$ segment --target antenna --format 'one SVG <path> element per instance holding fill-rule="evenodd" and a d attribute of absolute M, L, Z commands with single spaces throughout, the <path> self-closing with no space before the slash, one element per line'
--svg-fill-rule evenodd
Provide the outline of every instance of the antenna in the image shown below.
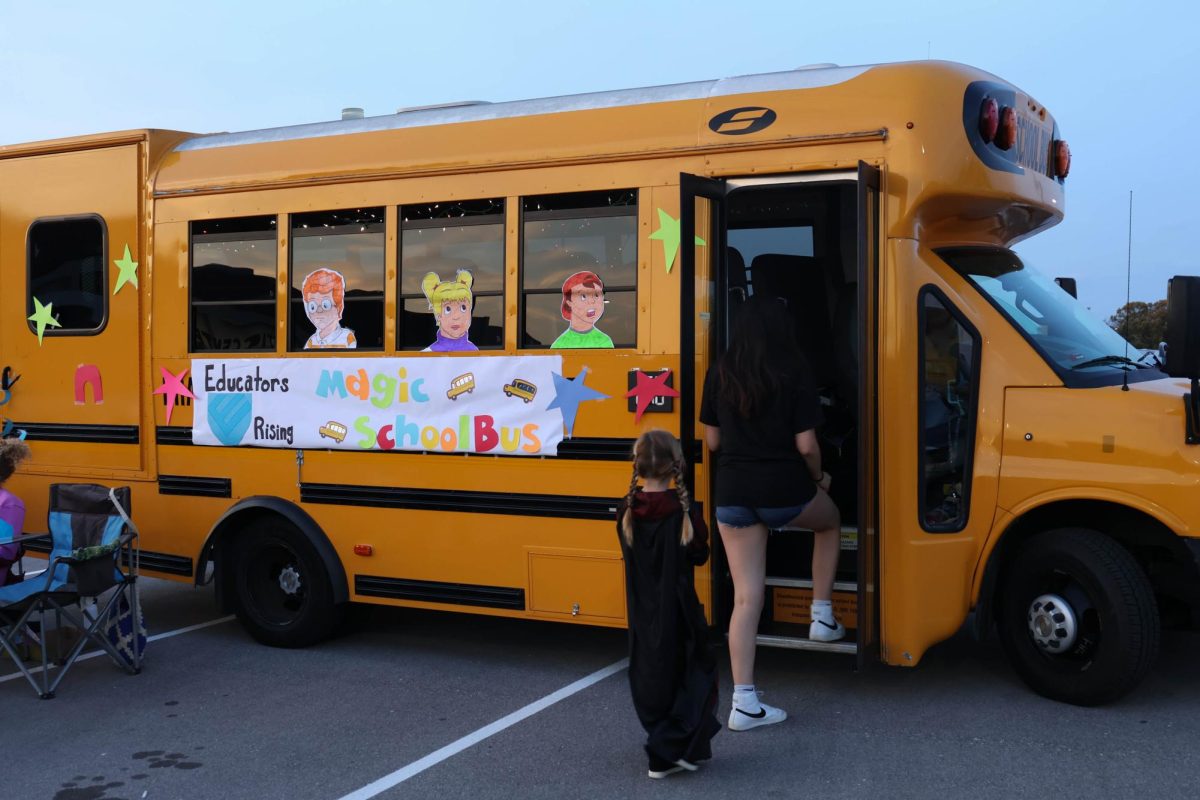
<path fill-rule="evenodd" d="M 1125 325 L 1126 329 L 1125 342 L 1125 356 L 1128 361 L 1129 347 L 1129 341 L 1128 337 L 1130 333 L 1129 318 L 1129 309 L 1131 294 L 1131 263 L 1132 241 L 1132 221 L 1133 193 L 1132 188 L 1129 193 L 1129 204 L 1127 246 L 1127 291 L 1125 309 Z M 1129 391 L 1128 382 L 1128 371 L 1127 367 L 1124 372 L 1122 391 Z"/>

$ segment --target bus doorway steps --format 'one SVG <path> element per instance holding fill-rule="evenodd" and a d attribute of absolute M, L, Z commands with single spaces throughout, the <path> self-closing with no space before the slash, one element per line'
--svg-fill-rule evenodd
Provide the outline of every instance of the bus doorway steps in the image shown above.
<path fill-rule="evenodd" d="M 853 655 L 857 653 L 856 632 L 853 628 L 847 631 L 847 639 L 835 642 L 812 641 L 807 637 L 809 606 L 807 598 L 811 596 L 812 579 L 804 577 L 767 576 L 765 582 L 768 592 L 768 604 L 756 638 L 758 644 L 769 647 Z M 847 598 L 854 598 L 857 593 L 857 582 L 844 580 L 833 583 L 835 613 L 843 620 L 853 619 L 856 612 L 852 606 L 846 607 Z M 800 600 L 795 596 L 798 591 L 801 595 Z"/>
<path fill-rule="evenodd" d="M 853 655 L 857 653 L 857 644 L 851 641 L 827 642 L 813 641 L 807 638 L 764 634 L 759 634 L 755 637 L 758 646 Z"/>
<path fill-rule="evenodd" d="M 808 589 L 812 589 L 813 584 L 812 579 L 767 576 L 765 580 L 765 585 L 783 587 Z M 843 581 L 835 581 L 832 589 L 836 592 L 857 592 L 857 582 Z"/>

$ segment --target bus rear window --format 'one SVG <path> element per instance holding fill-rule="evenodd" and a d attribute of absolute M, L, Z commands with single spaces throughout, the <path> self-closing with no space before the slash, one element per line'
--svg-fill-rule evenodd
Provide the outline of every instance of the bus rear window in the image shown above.
<path fill-rule="evenodd" d="M 36 311 L 34 298 L 43 306 L 51 306 L 53 315 L 60 325 L 45 328 L 44 335 L 80 334 L 98 333 L 104 326 L 106 319 L 105 225 L 98 215 L 74 218 L 36 221 L 30 227 L 28 237 L 28 278 L 27 317 Z M 34 323 L 29 322 L 30 330 L 36 330 Z"/>

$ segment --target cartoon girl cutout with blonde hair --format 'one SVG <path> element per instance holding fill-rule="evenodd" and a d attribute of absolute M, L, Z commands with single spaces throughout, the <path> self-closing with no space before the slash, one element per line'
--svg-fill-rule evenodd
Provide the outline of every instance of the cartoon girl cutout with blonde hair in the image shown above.
<path fill-rule="evenodd" d="M 305 313 L 316 330 L 305 343 L 304 349 L 355 349 L 357 344 L 353 330 L 341 326 L 341 320 L 344 312 L 345 280 L 341 273 L 327 268 L 321 268 L 307 274 L 302 285 L 302 296 Z"/>
<path fill-rule="evenodd" d="M 434 314 L 437 327 L 436 340 L 422 352 L 438 352 L 477 351 L 478 347 L 468 340 L 473 304 L 472 284 L 473 278 L 469 270 L 459 269 L 453 281 L 441 281 L 437 273 L 428 272 L 422 280 L 422 289 Z"/>

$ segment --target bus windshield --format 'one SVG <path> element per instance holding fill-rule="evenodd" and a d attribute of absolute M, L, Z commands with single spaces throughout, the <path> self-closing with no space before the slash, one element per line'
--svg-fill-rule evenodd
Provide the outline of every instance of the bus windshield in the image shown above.
<path fill-rule="evenodd" d="M 1069 378 L 1106 375 L 1116 377 L 1128 372 L 1155 371 L 1156 363 L 1142 358 L 1143 351 L 1128 343 L 1122 336 L 1096 317 L 1073 297 L 1046 276 L 1025 265 L 1013 251 L 996 248 L 940 248 L 938 255 L 973 284 L 1024 334 L 1058 374 L 1072 384 L 1081 382 Z"/>

